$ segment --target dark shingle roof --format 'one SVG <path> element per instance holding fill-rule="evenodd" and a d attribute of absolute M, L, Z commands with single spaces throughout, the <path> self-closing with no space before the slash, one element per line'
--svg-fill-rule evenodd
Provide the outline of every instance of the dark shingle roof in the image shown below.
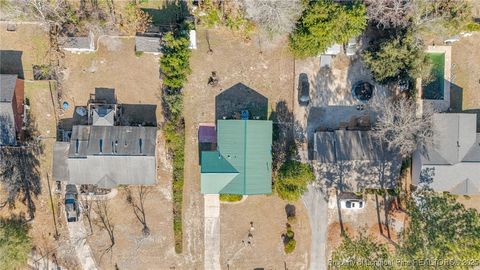
<path fill-rule="evenodd" d="M 320 174 L 325 176 L 326 180 L 342 191 L 355 192 L 367 188 L 395 188 L 400 171 L 401 163 L 400 155 L 396 152 L 388 150 L 387 147 L 374 137 L 372 131 L 335 130 L 337 131 L 320 132 L 316 132 L 314 139 L 315 158 L 318 162 L 318 169 Z"/>
<path fill-rule="evenodd" d="M 58 142 L 54 148 L 54 161 L 53 170 L 56 180 L 66 180 L 73 184 L 91 184 L 109 188 L 122 184 L 128 185 L 133 184 L 154 184 L 156 180 L 156 127 L 112 126 L 92 126 L 78 125 L 73 127 L 71 139 L 69 143 Z"/>
<path fill-rule="evenodd" d="M 0 102 L 12 102 L 16 84 L 17 76 L 18 75 L 1 74 L 0 77 Z"/>
<path fill-rule="evenodd" d="M 16 85 L 17 75 L 11 75 L 1 74 L 0 77 L 0 145 L 14 145 L 16 142 L 16 133 L 14 113 L 13 109 L 12 104 L 13 99 Z"/>
<path fill-rule="evenodd" d="M 94 155 L 112 155 L 135 156 L 155 156 L 156 135 L 157 127 L 151 127 L 116 126 L 93 126 L 79 125 L 73 127 L 69 153 L 69 157 L 84 157 Z"/>

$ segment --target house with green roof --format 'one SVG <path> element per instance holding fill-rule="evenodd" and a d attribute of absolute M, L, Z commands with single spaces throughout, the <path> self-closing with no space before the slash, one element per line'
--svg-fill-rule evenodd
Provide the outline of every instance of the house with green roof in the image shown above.
<path fill-rule="evenodd" d="M 216 128 L 217 136 L 217 147 L 215 151 L 202 151 L 200 163 L 201 169 L 201 193 L 206 194 L 238 194 L 242 195 L 271 194 L 272 188 L 272 156 L 271 152 L 272 140 L 272 121 L 262 120 L 218 120 Z"/>

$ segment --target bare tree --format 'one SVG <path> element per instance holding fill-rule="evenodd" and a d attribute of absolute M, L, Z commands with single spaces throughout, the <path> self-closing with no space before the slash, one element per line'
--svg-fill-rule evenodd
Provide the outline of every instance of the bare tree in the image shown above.
<path fill-rule="evenodd" d="M 290 0 L 286 1 L 272 0 L 244 0 L 244 4 L 247 17 L 253 21 L 263 30 L 270 34 L 282 34 L 291 32 L 294 28 L 298 18 L 303 10 L 302 4 L 300 0 Z"/>
<path fill-rule="evenodd" d="M 108 204 L 108 201 L 104 199 L 100 199 L 95 201 L 95 206 L 94 211 L 96 215 L 98 218 L 97 223 L 99 227 L 106 230 L 109 236 L 110 240 L 110 246 L 104 251 L 106 252 L 110 252 L 115 244 L 114 229 L 114 225 L 112 222 Z"/>
<path fill-rule="evenodd" d="M 374 128 L 376 136 L 386 142 L 390 150 L 398 150 L 403 157 L 408 156 L 419 147 L 423 147 L 427 145 L 431 145 L 433 142 L 432 120 L 434 112 L 433 108 L 427 104 L 424 104 L 421 115 L 417 115 L 417 107 L 414 100 L 402 97 L 395 99 L 385 97 L 377 95 L 372 102 L 372 108 L 378 115 L 376 124 Z"/>
<path fill-rule="evenodd" d="M 90 233 L 93 234 L 92 218 L 92 214 L 93 202 L 91 198 L 90 200 L 88 195 L 83 195 L 81 199 L 82 213 L 83 215 L 88 221 L 90 229 Z"/>
<path fill-rule="evenodd" d="M 145 210 L 144 204 L 147 196 L 150 191 L 150 187 L 144 186 L 134 187 L 135 195 L 130 188 L 126 188 L 127 195 L 126 198 L 127 202 L 132 208 L 135 215 L 139 222 L 143 225 L 142 232 L 144 236 L 150 235 L 150 230 L 148 226 L 147 226 Z"/>
<path fill-rule="evenodd" d="M 373 21 L 378 27 L 383 28 L 389 28 L 406 27 L 411 24 L 412 14 L 412 6 L 411 1 L 405 0 L 364 0 L 367 8 L 367 15 L 371 21 Z"/>
<path fill-rule="evenodd" d="M 8 19 L 12 19 L 22 17 L 27 17 L 31 20 L 35 20 L 43 23 L 48 26 L 57 25 L 61 25 L 67 20 L 69 7 L 67 0 L 19 0 L 17 1 L 12 1 L 7 4 L 6 2 L 5 6 L 8 11 Z"/>

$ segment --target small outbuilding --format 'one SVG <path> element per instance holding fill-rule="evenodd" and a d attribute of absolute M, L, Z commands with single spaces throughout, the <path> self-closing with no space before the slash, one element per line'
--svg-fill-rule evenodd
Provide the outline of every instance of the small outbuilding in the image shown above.
<path fill-rule="evenodd" d="M 137 52 L 150 53 L 156 55 L 160 55 L 161 53 L 161 36 L 138 36 L 138 34 L 135 38 L 135 51 Z"/>
<path fill-rule="evenodd" d="M 62 46 L 63 50 L 70 52 L 79 53 L 85 53 L 94 52 L 95 50 L 94 34 L 90 31 L 88 36 L 71 37 L 67 37 L 65 38 Z"/>

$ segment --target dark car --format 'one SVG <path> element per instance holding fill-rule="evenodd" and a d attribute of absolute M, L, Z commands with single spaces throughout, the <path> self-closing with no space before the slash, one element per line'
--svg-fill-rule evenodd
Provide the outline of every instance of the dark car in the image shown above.
<path fill-rule="evenodd" d="M 302 73 L 299 75 L 298 90 L 298 94 L 299 104 L 303 106 L 304 106 L 308 105 L 310 101 L 309 90 L 310 85 L 309 84 L 308 76 L 306 73 Z"/>
<path fill-rule="evenodd" d="M 77 197 L 77 191 L 75 185 L 67 185 L 66 187 L 65 202 L 65 209 L 68 223 L 69 222 L 74 222 L 78 221 L 80 211 L 78 206 Z"/>

